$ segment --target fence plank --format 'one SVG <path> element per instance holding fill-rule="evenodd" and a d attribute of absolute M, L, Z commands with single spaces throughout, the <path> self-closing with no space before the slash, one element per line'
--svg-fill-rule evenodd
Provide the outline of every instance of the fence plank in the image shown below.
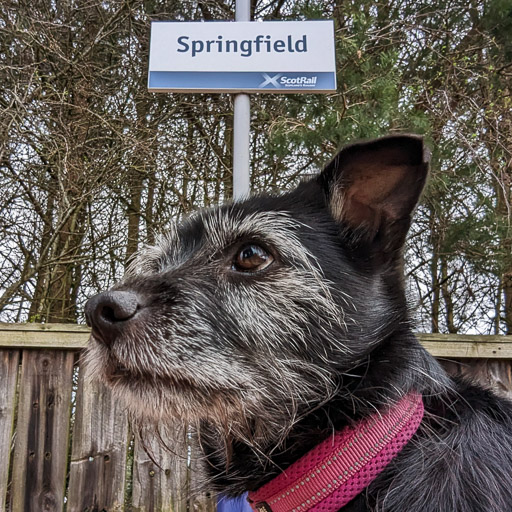
<path fill-rule="evenodd" d="M 64 500 L 69 431 L 74 353 L 63 351 L 23 351 L 19 397 L 18 416 L 16 426 L 17 430 L 14 457 L 11 512 L 59 512 L 63 510 Z"/>
<path fill-rule="evenodd" d="M 80 349 L 86 347 L 89 337 L 90 331 L 85 325 L 61 324 L 14 324 L 0 323 L 0 347 L 46 349 Z M 464 358 L 512 359 L 512 336 L 490 335 L 471 335 L 428 333 L 417 333 L 418 338 L 425 348 L 435 357 Z"/>
<path fill-rule="evenodd" d="M 100 511 L 105 510 L 109 512 L 124 510 L 125 481 L 129 432 L 128 421 L 123 404 L 113 399 L 111 392 L 100 383 L 90 381 L 87 368 L 81 367 L 78 386 L 77 401 L 70 468 L 70 476 L 67 512 Z"/>
<path fill-rule="evenodd" d="M 14 417 L 16 386 L 19 364 L 19 350 L 0 350 L 0 512 L 4 512 L 5 508 L 8 479 L 8 473 L 11 451 L 11 442 L 14 424 Z"/>
<path fill-rule="evenodd" d="M 67 324 L 38 324 L 34 323 L 22 324 L 14 324 L 0 323 L 0 346 L 42 349 L 46 348 L 57 349 L 80 349 L 86 346 L 90 333 L 89 327 L 83 325 Z"/>
<path fill-rule="evenodd" d="M 423 346 L 435 357 L 460 358 L 479 358 L 502 359 L 512 359 L 512 336 L 478 335 L 439 334 L 424 333 L 417 335 Z"/>
<path fill-rule="evenodd" d="M 81 324 L 61 323 L 12 323 L 0 322 L 0 331 L 5 331 L 18 332 L 22 331 L 27 332 L 50 333 L 54 334 L 64 332 L 90 333 L 90 329 L 85 325 Z"/>
<path fill-rule="evenodd" d="M 189 502 L 189 512 L 216 512 L 217 504 L 217 500 L 208 493 L 199 494 L 197 491 L 202 487 L 201 483 L 204 477 L 202 469 L 202 464 L 204 464 L 202 452 L 195 438 L 191 438 L 189 441 L 190 449 L 189 480 L 189 487 L 190 491 Z"/>
<path fill-rule="evenodd" d="M 472 360 L 450 361 L 444 360 L 440 361 L 442 365 L 450 375 L 468 378 L 471 380 L 478 382 L 482 385 L 492 389 L 496 393 L 504 397 L 512 400 L 512 363 L 506 360 L 480 359 L 470 359 Z"/>
<path fill-rule="evenodd" d="M 135 441 L 133 475 L 132 512 L 187 512 L 187 494 L 188 450 L 186 434 L 182 433 L 174 433 L 169 437 L 162 433 L 162 438 L 166 446 L 162 446 L 162 442 L 151 431 L 145 431 L 136 434 Z"/>

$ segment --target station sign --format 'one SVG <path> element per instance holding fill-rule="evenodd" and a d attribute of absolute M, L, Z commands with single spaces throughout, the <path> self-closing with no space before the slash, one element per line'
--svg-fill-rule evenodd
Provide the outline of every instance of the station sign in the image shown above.
<path fill-rule="evenodd" d="M 336 90 L 334 38 L 334 26 L 332 20 L 312 21 L 228 22 L 152 22 L 151 31 L 148 89 L 154 92 L 198 92 L 307 93 L 332 92 Z"/>

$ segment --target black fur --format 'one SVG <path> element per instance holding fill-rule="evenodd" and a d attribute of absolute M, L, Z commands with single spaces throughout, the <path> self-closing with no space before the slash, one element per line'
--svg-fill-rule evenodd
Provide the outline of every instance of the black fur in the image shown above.
<path fill-rule="evenodd" d="M 115 388 L 123 378 L 113 370 L 115 360 L 122 359 L 131 380 L 119 388 L 128 402 L 145 386 L 173 396 L 172 400 L 194 400 L 206 407 L 209 395 L 230 404 L 242 399 L 236 394 L 244 388 L 242 376 L 232 375 L 241 382 L 232 389 L 212 381 L 210 390 L 187 370 L 187 364 L 196 365 L 198 374 L 207 370 L 211 349 L 217 354 L 221 374 L 232 359 L 234 375 L 237 371 L 262 388 L 260 413 L 235 420 L 256 433 L 263 423 L 277 425 L 275 432 L 253 442 L 250 436 L 230 436 L 206 413 L 198 415 L 198 430 L 212 489 L 234 496 L 260 487 L 332 433 L 392 403 L 412 389 L 423 394 L 426 414 L 417 434 L 384 471 L 365 491 L 342 509 L 346 512 L 512 512 L 512 404 L 469 382 L 451 380 L 413 335 L 403 284 L 402 250 L 411 215 L 427 176 L 427 159 L 420 138 L 399 135 L 345 148 L 320 176 L 281 196 L 259 196 L 190 218 L 178 230 L 176 248 L 155 256 L 141 253 L 143 271 L 135 272 L 115 289 L 138 293 L 141 311 L 107 344 L 91 310 L 87 315 L 94 328 L 90 360 L 103 360 L 103 378 Z M 300 294 L 289 299 L 290 314 L 299 314 L 292 330 L 279 316 L 279 304 L 254 302 L 254 318 L 238 318 L 229 305 L 238 289 L 251 298 L 252 289 L 263 297 L 274 292 L 290 271 L 304 265 L 264 234 L 257 226 L 215 246 L 205 226 L 212 218 L 247 219 L 264 212 L 281 213 L 293 220 L 293 230 L 283 229 L 282 238 L 291 237 L 309 254 L 345 318 L 343 324 L 334 324 Z M 279 383 L 277 360 L 286 360 L 290 372 L 295 360 L 307 366 L 301 377 L 312 398 L 291 397 L 296 407 L 292 416 L 286 399 L 281 410 L 274 403 L 284 399 L 273 390 Z M 234 255 L 249 243 L 264 247 L 276 259 L 266 270 L 250 274 L 231 269 Z M 122 349 L 143 351 L 149 359 L 160 351 L 175 364 L 167 380 L 123 356 Z M 211 332 L 209 339 L 189 328 L 183 342 L 178 345 L 180 322 L 190 320 L 186 300 L 197 301 L 193 312 Z M 268 331 L 268 343 L 256 337 L 249 327 L 261 317 L 275 322 L 275 332 Z M 323 367 L 331 383 L 330 393 L 319 397 L 318 376 L 306 369 Z M 158 327 L 161 339 L 144 342 L 148 326 Z M 298 276 L 297 287 L 307 288 Z"/>

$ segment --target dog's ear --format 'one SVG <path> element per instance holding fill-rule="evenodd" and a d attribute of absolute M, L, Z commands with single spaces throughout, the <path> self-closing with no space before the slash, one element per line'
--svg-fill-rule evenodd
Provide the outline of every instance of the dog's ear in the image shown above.
<path fill-rule="evenodd" d="M 428 172 L 429 153 L 424 146 L 422 138 L 410 135 L 397 135 L 354 144 L 343 149 L 337 155 L 325 168 L 318 179 L 327 196 L 331 214 L 342 226 L 356 234 L 358 239 L 364 238 L 369 242 L 378 240 L 381 250 L 392 250 L 400 248 L 403 243 L 410 224 L 412 213 L 424 186 Z"/>

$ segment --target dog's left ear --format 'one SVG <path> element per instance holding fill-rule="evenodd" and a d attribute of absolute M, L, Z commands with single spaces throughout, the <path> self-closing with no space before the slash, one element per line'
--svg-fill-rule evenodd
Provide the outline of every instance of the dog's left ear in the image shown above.
<path fill-rule="evenodd" d="M 428 172 L 429 154 L 425 149 L 422 138 L 410 135 L 397 135 L 354 144 L 343 149 L 337 155 L 325 168 L 318 179 L 327 195 L 331 214 L 344 228 L 353 232 L 357 239 L 364 239 L 368 242 L 378 242 L 379 249 L 387 252 L 401 248 L 410 225 L 412 213 L 424 186 Z"/>

